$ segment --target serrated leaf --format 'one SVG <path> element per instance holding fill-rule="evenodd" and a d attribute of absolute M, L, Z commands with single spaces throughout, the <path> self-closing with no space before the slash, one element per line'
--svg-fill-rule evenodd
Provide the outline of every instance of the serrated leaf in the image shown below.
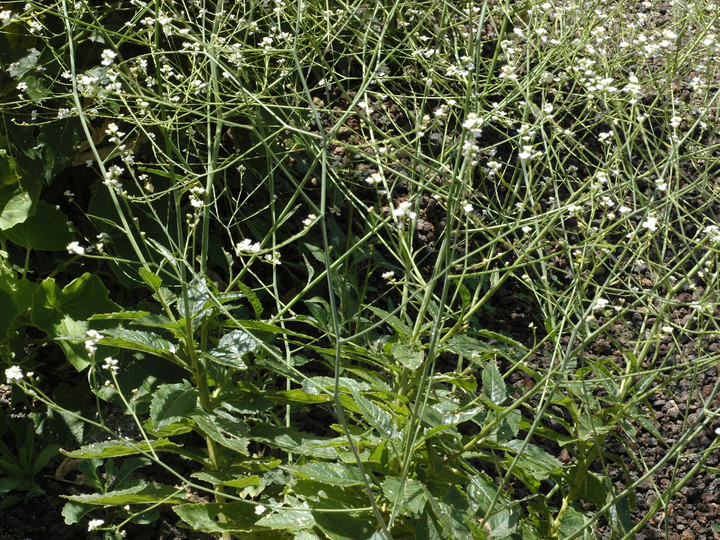
<path fill-rule="evenodd" d="M 540 481 L 547 479 L 551 473 L 558 472 L 562 469 L 563 464 L 556 458 L 534 444 L 527 444 L 523 446 L 523 441 L 519 440 L 513 440 L 502 445 L 518 453 L 522 447 L 522 452 L 520 453 L 516 462 L 516 467 L 537 480 Z"/>
<path fill-rule="evenodd" d="M 264 309 L 260 301 L 257 296 L 251 288 L 241 282 L 238 282 L 238 287 L 242 293 L 247 299 L 250 303 L 253 308 L 256 317 L 259 318 L 261 315 Z"/>
<path fill-rule="evenodd" d="M 223 504 L 216 503 L 198 504 L 185 504 L 174 506 L 173 511 L 194 530 L 211 534 L 215 533 L 230 532 L 240 533 L 249 532 L 253 529 L 255 524 L 260 518 L 255 512 L 256 505 L 243 502 L 234 502 Z M 220 514 L 224 515 L 227 522 L 223 523 L 217 519 Z"/>
<path fill-rule="evenodd" d="M 415 532 L 415 540 L 445 540 L 439 523 L 431 511 L 429 501 L 425 506 L 425 507 L 416 525 Z"/>
<path fill-rule="evenodd" d="M 338 455 L 337 451 L 333 448 L 332 444 L 347 444 L 346 438 L 334 439 L 319 439 L 293 428 L 280 428 L 272 424 L 258 424 L 251 429 L 250 434 L 251 439 L 267 444 L 272 447 L 277 448 L 297 454 L 312 457 L 327 459 L 336 459 Z"/>
<path fill-rule="evenodd" d="M 250 441 L 248 437 L 249 427 L 246 423 L 229 412 L 217 409 L 210 414 L 203 411 L 196 412 L 192 417 L 202 431 L 204 435 L 209 437 L 223 446 L 231 449 L 245 456 L 249 455 L 248 449 L 248 445 Z"/>
<path fill-rule="evenodd" d="M 337 486 L 346 486 L 363 485 L 363 480 L 361 474 L 357 467 L 337 462 L 314 462 L 299 466 L 288 467 L 288 469 L 316 481 L 331 484 Z"/>
<path fill-rule="evenodd" d="M 397 317 L 382 309 L 372 306 L 367 306 L 368 309 L 374 313 L 388 324 L 401 335 L 408 335 L 412 333 L 412 329 Z"/>
<path fill-rule="evenodd" d="M 169 451 L 181 446 L 166 439 L 158 439 L 149 443 L 144 441 L 140 442 L 135 442 L 122 440 L 118 441 L 108 441 L 97 443 L 92 443 L 70 452 L 61 449 L 59 452 L 68 457 L 81 459 L 100 458 L 107 458 L 149 453 L 151 448 L 155 451 Z"/>
<path fill-rule="evenodd" d="M 178 310 L 184 318 L 195 318 L 204 310 L 211 299 L 211 294 L 203 277 L 199 275 L 195 275 L 187 287 L 187 306 L 183 294 L 178 297 Z"/>
<path fill-rule="evenodd" d="M 92 505 L 71 501 L 67 501 L 63 507 L 61 514 L 64 518 L 65 524 L 70 525 L 77 523 L 89 512 L 96 508 Z"/>
<path fill-rule="evenodd" d="M 279 404 L 309 404 L 326 403 L 332 400 L 332 396 L 325 394 L 310 394 L 303 391 L 303 390 L 298 389 L 296 390 L 269 392 L 264 394 L 267 399 Z"/>
<path fill-rule="evenodd" d="M 57 208 L 43 201 L 38 201 L 34 213 L 22 222 L 4 231 L 9 240 L 20 246 L 37 250 L 58 251 L 64 251 L 69 243 L 75 239 L 72 227 L 68 223 L 68 217 Z"/>
<path fill-rule="evenodd" d="M 392 415 L 374 402 L 357 392 L 352 392 L 354 402 L 362 414 L 367 423 L 378 431 L 383 438 L 393 437 L 397 431 L 393 421 Z"/>
<path fill-rule="evenodd" d="M 382 488 L 385 496 L 394 507 L 397 503 L 401 515 L 418 515 L 424 507 L 427 500 L 427 495 L 421 484 L 416 480 L 408 479 L 403 483 L 399 477 L 387 477 L 382 484 Z"/>
<path fill-rule="evenodd" d="M 10 76 L 16 79 L 24 75 L 35 68 L 40 58 L 40 51 L 33 47 L 27 50 L 27 54 L 14 62 L 8 66 L 7 71 Z"/>
<path fill-rule="evenodd" d="M 295 504 L 291 506 L 286 506 L 289 500 L 285 500 L 282 510 L 274 511 L 267 515 L 262 517 L 255 525 L 268 528 L 275 530 L 289 531 L 295 533 L 315 527 L 316 523 L 311 511 L 307 503 Z"/>
<path fill-rule="evenodd" d="M 375 531 L 374 520 L 369 516 L 364 519 L 345 513 L 313 511 L 313 516 L 318 527 L 333 540 L 353 540 L 369 538 Z"/>
<path fill-rule="evenodd" d="M 174 352 L 176 347 L 173 342 L 154 332 L 120 328 L 110 329 L 104 332 L 103 343 L 108 345 L 126 349 L 149 353 L 173 361 L 175 360 Z"/>
<path fill-rule="evenodd" d="M 498 488 L 485 473 L 481 473 L 476 476 L 472 477 L 467 489 L 468 499 L 471 505 L 471 509 L 480 519 L 486 519 L 489 526 L 496 538 L 504 538 L 514 532 L 519 518 L 519 509 L 514 505 L 512 509 L 502 508 L 507 502 L 501 497 L 495 507 L 494 513 L 490 516 L 485 515 L 490 508 L 498 490 Z"/>
<path fill-rule="evenodd" d="M 107 505 L 122 506 L 128 504 L 166 503 L 177 504 L 185 503 L 185 489 L 179 490 L 171 486 L 154 483 L 143 482 L 137 486 L 125 489 L 117 490 L 107 493 L 97 493 L 67 496 L 61 496 L 67 499 L 79 503 L 97 505 Z"/>
<path fill-rule="evenodd" d="M 223 365 L 243 370 L 247 367 L 243 360 L 244 356 L 258 348 L 259 344 L 258 340 L 244 330 L 234 330 L 222 336 L 217 347 L 208 352 L 208 355 L 216 362 Z"/>
<path fill-rule="evenodd" d="M 191 386 L 189 382 L 185 381 L 183 383 L 171 384 L 164 384 L 159 386 L 153 396 L 150 409 L 150 415 L 154 428 L 161 429 L 175 423 L 182 421 L 192 412 L 197 408 L 197 403 L 199 396 L 199 391 Z"/>
<path fill-rule="evenodd" d="M 153 291 L 157 291 L 162 285 L 162 279 L 157 275 L 144 267 L 140 267 L 139 272 L 140 276 L 145 283 L 148 284 Z"/>
<path fill-rule="evenodd" d="M 507 397 L 507 387 L 494 362 L 489 362 L 483 370 L 482 376 L 483 388 L 483 395 L 496 405 L 501 405 Z"/>
<path fill-rule="evenodd" d="M 414 350 L 410 347 L 406 345 L 396 343 L 391 346 L 392 357 L 405 367 L 412 370 L 418 370 L 422 364 L 424 355 L 422 351 Z"/>

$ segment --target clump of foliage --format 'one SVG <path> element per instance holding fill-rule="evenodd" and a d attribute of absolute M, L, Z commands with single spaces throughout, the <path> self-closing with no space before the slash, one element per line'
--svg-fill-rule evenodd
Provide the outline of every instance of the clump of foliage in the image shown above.
<path fill-rule="evenodd" d="M 707 338 L 717 331 L 714 321 L 718 230 L 709 217 L 718 203 L 713 176 L 718 150 L 711 117 L 717 95 L 708 88 L 719 45 L 700 6 L 676 14 L 663 28 L 644 28 L 644 7 L 581 3 L 441 2 L 329 5 L 317 2 L 179 2 L 134 0 L 111 7 L 82 2 L 10 3 L 0 11 L 3 121 L 0 161 L 0 302 L 0 352 L 8 381 L 26 393 L 26 405 L 65 420 L 62 456 L 79 461 L 89 492 L 66 496 L 65 521 L 119 536 L 129 523 L 147 523 L 169 506 L 185 527 L 221 536 L 286 538 L 595 538 L 599 524 L 619 539 L 639 530 L 688 480 L 678 478 L 641 521 L 632 522 L 633 488 L 654 473 L 628 445 L 639 429 L 662 436 L 646 405 L 671 382 L 714 366 Z M 53 341 L 69 367 L 87 380 L 83 407 L 73 406 L 46 382 L 57 376 L 36 345 Z M 499 295 L 508 290 L 532 304 L 533 319 L 524 335 L 487 326 Z M 689 441 L 713 422 L 716 388 L 657 467 L 684 454 Z M 120 406 L 132 422 L 131 436 L 120 436 L 106 417 L 110 406 Z M 611 476 L 618 449 L 635 458 L 640 475 Z M 588 352 L 600 337 L 622 350 L 622 359 Z M 57 448 L 50 446 L 24 469 L 30 479 Z M 692 363 L 670 363 L 689 339 L 694 343 Z M 697 457 L 695 472 L 718 446 L 715 440 Z M 689 317 L 667 320 L 681 301 Z M 135 473 L 152 464 L 163 480 Z M 686 97 L 676 88 L 697 71 Z M 9 489 L 36 489 L 12 479 Z"/>

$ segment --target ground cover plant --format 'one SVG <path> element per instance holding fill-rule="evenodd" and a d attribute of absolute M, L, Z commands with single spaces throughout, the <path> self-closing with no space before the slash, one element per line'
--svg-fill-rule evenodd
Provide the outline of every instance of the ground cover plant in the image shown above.
<path fill-rule="evenodd" d="M 672 508 L 699 476 L 718 472 L 718 246 L 718 16 L 713 2 L 338 2 L 133 0 L 113 3 L 66 1 L 0 3 L 1 133 L 0 154 L 0 356 L 7 381 L 0 427 L 0 490 L 3 509 L 45 496 L 43 474 L 63 486 L 62 520 L 93 538 L 132 537 L 161 519 L 187 530 L 223 538 L 629 538 L 648 531 L 681 532 Z M 695 526 L 711 536 L 713 523 L 696 519 Z M 718 482 L 699 488 L 713 498 Z"/>

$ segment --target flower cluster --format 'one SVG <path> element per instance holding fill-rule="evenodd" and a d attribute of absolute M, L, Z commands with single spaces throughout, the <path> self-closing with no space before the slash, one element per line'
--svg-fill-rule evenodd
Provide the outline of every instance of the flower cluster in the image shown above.
<path fill-rule="evenodd" d="M 237 242 L 235 249 L 237 256 L 240 256 L 244 254 L 252 254 L 260 252 L 261 247 L 259 242 L 254 243 L 249 239 L 245 239 L 238 243 Z"/>

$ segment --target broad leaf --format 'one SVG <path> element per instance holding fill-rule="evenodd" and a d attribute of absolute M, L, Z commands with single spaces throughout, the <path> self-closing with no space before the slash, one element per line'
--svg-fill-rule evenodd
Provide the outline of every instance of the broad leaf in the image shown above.
<path fill-rule="evenodd" d="M 222 336 L 217 347 L 207 353 L 216 363 L 242 370 L 246 369 L 246 365 L 243 360 L 244 356 L 258 348 L 259 342 L 249 333 L 242 330 L 234 330 Z"/>
<path fill-rule="evenodd" d="M 310 434 L 299 431 L 293 428 L 280 428 L 272 424 L 259 424 L 252 428 L 250 434 L 251 439 L 267 444 L 272 447 L 306 456 L 327 459 L 336 459 L 338 455 L 337 451 L 333 448 L 333 444 L 346 445 L 348 441 L 344 438 L 336 439 L 318 439 Z"/>
<path fill-rule="evenodd" d="M 79 118 L 69 118 L 46 123 L 41 126 L 37 141 L 37 146 L 41 151 L 44 164 L 46 184 L 50 184 L 54 178 L 68 166 L 72 164 L 77 153 L 76 149 L 81 140 L 84 140 Z"/>
<path fill-rule="evenodd" d="M 482 373 L 483 395 L 496 405 L 501 405 L 507 397 L 507 387 L 494 362 L 492 361 L 487 364 Z"/>
<path fill-rule="evenodd" d="M 233 502 L 225 504 L 214 503 L 202 504 L 186 504 L 174 506 L 173 511 L 194 530 L 207 533 L 233 532 L 237 533 L 250 532 L 260 517 L 255 512 L 256 505 L 243 502 Z M 220 522 L 218 517 L 221 513 L 226 518 L 226 522 Z"/>
<path fill-rule="evenodd" d="M 185 489 L 179 490 L 171 486 L 144 482 L 137 486 L 130 488 L 118 490 L 107 493 L 97 493 L 68 496 L 62 496 L 67 499 L 79 503 L 97 505 L 113 505 L 120 506 L 128 504 L 166 503 L 179 504 L 185 503 Z"/>
<path fill-rule="evenodd" d="M 383 491 L 385 496 L 390 502 L 393 508 L 397 504 L 400 515 L 419 515 L 425 505 L 427 499 L 427 495 L 421 484 L 417 480 L 409 479 L 402 483 L 399 477 L 387 477 L 382 484 Z"/>
<path fill-rule="evenodd" d="M 199 411 L 192 415 L 191 417 L 197 424 L 204 434 L 225 447 L 233 450 L 245 456 L 249 455 L 248 449 L 248 445 L 250 441 L 248 437 L 249 428 L 246 423 L 229 412 L 221 409 L 217 409 L 210 414 L 203 411 Z"/>
<path fill-rule="evenodd" d="M 68 223 L 68 217 L 57 208 L 43 201 L 39 201 L 36 206 L 35 213 L 20 223 L 4 231 L 9 240 L 18 245 L 37 250 L 57 251 L 64 250 L 69 243 L 73 241 L 74 235 L 72 228 Z"/>
<path fill-rule="evenodd" d="M 294 467 L 290 466 L 288 469 L 313 480 L 338 486 L 346 486 L 363 485 L 362 475 L 357 467 L 337 462 L 316 462 Z"/>
<path fill-rule="evenodd" d="M 108 441 L 97 443 L 92 443 L 74 451 L 68 452 L 61 449 L 59 452 L 68 457 L 81 459 L 100 458 L 107 458 L 149 453 L 151 449 L 155 451 L 170 451 L 181 446 L 166 439 L 158 439 L 149 443 L 145 442 L 135 442 L 122 440 L 114 441 Z"/>
<path fill-rule="evenodd" d="M 151 404 L 150 411 L 151 420 L 154 428 L 159 429 L 181 421 L 196 409 L 199 395 L 198 390 L 192 387 L 189 382 L 185 381 L 183 383 L 173 384 L 166 384 L 160 385 L 154 394 Z"/>
<path fill-rule="evenodd" d="M 312 529 L 316 524 L 314 517 L 307 503 L 300 503 L 288 497 L 284 502 L 283 508 L 272 512 L 264 516 L 255 524 L 260 527 L 264 527 L 276 530 L 281 530 L 295 533 L 303 530 Z M 286 506 L 291 500 L 294 504 L 291 506 Z"/>
<path fill-rule="evenodd" d="M 419 350 L 415 350 L 406 345 L 396 343 L 391 346 L 393 358 L 405 367 L 411 370 L 417 370 L 422 365 L 423 359 L 423 352 Z"/>
<path fill-rule="evenodd" d="M 25 172 L 21 170 L 13 158 L 0 155 L 0 172 L 2 176 L 0 184 L 0 230 L 6 230 L 26 220 L 35 210 L 35 206 L 41 190 L 41 184 L 28 176 Z"/>
<path fill-rule="evenodd" d="M 53 278 L 47 278 L 42 282 L 33 296 L 31 320 L 36 326 L 44 331 L 53 339 L 72 336 L 84 336 L 90 328 L 88 320 L 93 314 L 116 311 L 121 308 L 109 299 L 109 293 L 97 275 L 85 273 L 60 290 Z M 58 343 L 68 359 L 77 370 L 81 370 L 89 365 L 89 358 L 83 342 L 58 339 Z"/>

